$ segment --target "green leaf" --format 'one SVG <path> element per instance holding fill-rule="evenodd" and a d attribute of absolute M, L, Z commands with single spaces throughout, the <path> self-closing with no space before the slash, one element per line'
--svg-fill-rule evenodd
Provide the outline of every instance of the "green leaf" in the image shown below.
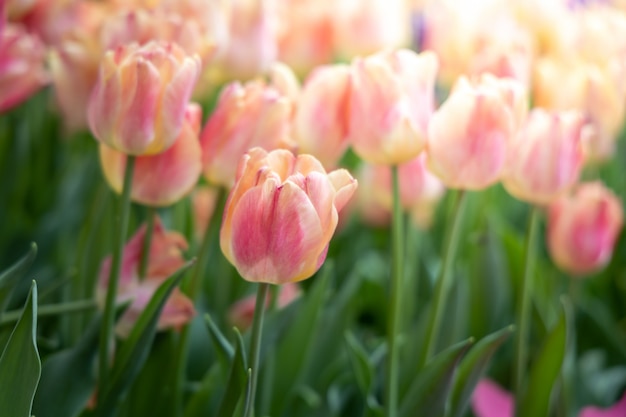
<path fill-rule="evenodd" d="M 468 352 L 459 365 L 452 390 L 450 406 L 447 415 L 453 417 L 462 417 L 468 404 L 475 387 L 482 376 L 485 372 L 493 355 L 503 342 L 507 340 L 514 330 L 514 326 L 510 325 L 483 338 Z"/>
<path fill-rule="evenodd" d="M 518 402 L 519 414 L 520 417 L 545 417 L 549 415 L 550 403 L 550 398 L 553 387 L 559 375 L 566 351 L 570 322 L 568 317 L 570 308 L 567 302 L 563 301 L 562 306 L 562 311 L 557 323 L 548 335 L 541 349 L 530 370 L 526 391 L 522 397 L 522 401 Z"/>
<path fill-rule="evenodd" d="M 209 332 L 212 341 L 215 349 L 217 353 L 218 358 L 225 368 L 232 362 L 235 354 L 234 350 L 231 344 L 224 336 L 212 319 L 208 313 L 204 315 L 204 316 Z"/>
<path fill-rule="evenodd" d="M 101 320 L 100 315 L 93 320 L 88 329 L 76 346 L 51 355 L 43 364 L 41 381 L 34 401 L 33 412 L 38 417 L 56 417 L 60 416 L 71 417 L 78 415 L 85 406 L 94 391 L 96 384 L 96 379 L 94 368 L 97 356 L 98 342 Z"/>
<path fill-rule="evenodd" d="M 350 331 L 346 331 L 345 336 L 346 344 L 352 366 L 356 377 L 357 383 L 363 395 L 366 399 L 370 392 L 374 378 L 374 369 L 370 361 L 367 353 L 365 349 Z"/>
<path fill-rule="evenodd" d="M 139 317 L 128 338 L 121 346 L 115 357 L 110 385 L 104 391 L 98 402 L 98 415 L 102 417 L 114 415 L 118 402 L 125 396 L 146 360 L 156 333 L 156 328 L 161 311 L 171 293 L 180 282 L 183 276 L 182 272 L 194 264 L 196 260 L 192 260 L 179 269 L 176 273 L 161 284 Z"/>
<path fill-rule="evenodd" d="M 231 417 L 233 414 L 242 395 L 245 391 L 248 379 L 246 354 L 242 337 L 238 329 L 234 328 L 237 338 L 237 342 L 233 359 L 226 385 L 226 390 L 217 414 L 218 417 Z"/>
<path fill-rule="evenodd" d="M 401 417 L 423 416 L 436 417 L 443 415 L 455 372 L 458 363 L 465 353 L 473 343 L 473 339 L 471 338 L 452 346 L 435 356 L 423 369 L 417 376 L 405 397 L 401 399 L 400 414 Z"/>
<path fill-rule="evenodd" d="M 190 398 L 185 408 L 184 417 L 204 417 L 211 414 L 209 408 L 210 402 L 216 390 L 223 385 L 222 374 L 219 363 L 215 363 L 207 371 L 201 382 L 200 387 Z"/>
<path fill-rule="evenodd" d="M 12 265 L 12 266 L 0 273 L 0 317 L 6 309 L 16 283 L 23 277 L 32 264 L 37 255 L 37 245 L 33 242 L 28 252 L 19 260 Z"/>
<path fill-rule="evenodd" d="M 41 373 L 41 364 L 36 343 L 37 313 L 37 287 L 35 282 L 33 281 L 29 295 L 26 301 L 22 315 L 16 325 L 0 358 L 0 409 L 3 415 L 14 417 L 30 417 L 34 397 Z"/>

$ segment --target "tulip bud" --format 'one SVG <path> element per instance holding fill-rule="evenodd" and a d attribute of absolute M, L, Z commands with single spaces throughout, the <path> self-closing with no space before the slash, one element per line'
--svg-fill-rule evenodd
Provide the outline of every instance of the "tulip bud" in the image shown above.
<path fill-rule="evenodd" d="M 472 410 L 477 417 L 514 417 L 515 401 L 513 395 L 502 388 L 490 379 L 482 378 L 478 383 L 472 395 L 471 402 Z"/>
<path fill-rule="evenodd" d="M 615 243 L 623 225 L 623 211 L 620 200 L 600 182 L 582 184 L 570 195 L 565 195 L 558 199 L 550 206 L 547 227 L 548 249 L 553 260 L 558 267 L 576 276 L 587 275 L 603 268 L 611 258 Z"/>
<path fill-rule="evenodd" d="M 256 303 L 256 296 L 253 294 L 238 301 L 230 307 L 228 314 L 228 319 L 231 325 L 236 327 L 241 331 L 245 331 L 253 322 Z M 301 293 L 298 284 L 294 283 L 288 283 L 279 288 L 280 292 L 276 301 L 276 308 L 283 308 L 298 299 Z M 270 305 L 272 300 L 269 298 L 273 295 L 268 293 L 265 302 L 266 310 Z"/>
<path fill-rule="evenodd" d="M 291 100 L 280 93 L 274 88 L 261 81 L 253 81 L 242 85 L 237 82 L 227 85 L 221 93 L 214 111 L 208 120 L 201 134 L 201 142 L 203 153 L 203 172 L 209 182 L 226 187 L 231 187 L 235 179 L 238 162 L 248 149 L 258 146 L 268 150 L 279 148 L 294 148 L 289 132 L 293 107 Z"/>
<path fill-rule="evenodd" d="M 197 186 L 192 195 L 192 200 L 194 219 L 194 230 L 196 239 L 201 242 L 213 216 L 218 202 L 219 190 L 215 188 L 207 186 Z"/>
<path fill-rule="evenodd" d="M 253 148 L 240 161 L 235 185 L 231 191 L 226 204 L 220 236 L 221 249 L 225 256 L 237 269 L 242 277 L 248 281 L 281 284 L 299 281 L 310 277 L 319 269 L 325 259 L 328 245 L 337 225 L 339 212 L 349 200 L 357 187 L 357 183 L 347 171 L 342 169 L 327 174 L 320 162 L 310 155 L 295 156 L 287 150 L 275 150 L 269 153 L 260 148 Z"/>
<path fill-rule="evenodd" d="M 45 55 L 45 47 L 37 37 L 28 33 L 22 26 L 8 23 L 0 33 L 0 114 L 18 105 L 27 99 L 48 82 L 48 76 L 43 67 Z"/>
<path fill-rule="evenodd" d="M 131 200 L 148 206 L 161 207 L 172 205 L 191 191 L 196 184 L 201 173 L 201 149 L 198 137 L 201 114 L 201 108 L 195 104 L 190 104 L 186 113 L 186 118 L 181 131 L 174 144 L 165 151 L 159 154 L 136 157 L 131 190 Z M 105 177 L 113 189 L 118 193 L 122 192 L 124 173 L 127 159 L 127 155 L 109 147 L 104 144 L 100 144 L 100 158 Z"/>
<path fill-rule="evenodd" d="M 90 98 L 88 110 L 88 121 L 93 134 L 101 142 L 119 151 L 132 155 L 150 155 L 162 152 L 171 146 L 181 131 L 185 116 L 185 110 L 200 70 L 200 61 L 197 56 L 189 57 L 177 45 L 152 42 L 142 46 L 135 44 L 122 46 L 105 54 L 100 67 L 99 78 Z"/>
<path fill-rule="evenodd" d="M 551 113 L 542 109 L 535 109 L 530 114 L 525 124 L 515 137 L 509 149 L 509 156 L 503 179 L 503 184 L 509 193 L 522 200 L 538 205 L 547 204 L 554 200 L 558 195 L 567 190 L 578 181 L 583 162 L 583 154 L 582 143 L 585 122 L 580 114 L 576 112 Z"/>
<path fill-rule="evenodd" d="M 294 121 L 294 135 L 297 142 L 299 152 L 311 154 L 320 160 L 325 167 L 335 167 L 348 146 L 347 120 L 350 85 L 349 67 L 345 65 L 330 65 L 316 68 L 307 79 L 305 83 L 298 101 Z"/>
<path fill-rule="evenodd" d="M 463 77 L 458 81 L 448 98 L 434 114 L 429 125 L 428 160 L 429 166 L 433 173 L 439 177 L 447 187 L 477 190 L 485 188 L 497 182 L 505 165 L 508 145 L 525 110 L 525 98 L 524 89 L 518 82 L 486 76 L 476 84 L 472 84 Z"/>
<path fill-rule="evenodd" d="M 387 51 L 353 61 L 351 71 L 351 86 L 349 104 L 349 135 L 351 143 L 356 153 L 369 163 L 392 165 L 409 161 L 418 155 L 426 144 L 427 126 L 434 108 L 434 86 L 437 68 L 437 58 L 433 53 L 427 52 L 420 54 L 407 50 L 399 50 L 394 52 Z"/>
<path fill-rule="evenodd" d="M 122 303 L 133 300 L 130 305 L 118 321 L 115 331 L 121 337 L 128 337 L 137 319 L 148 303 L 159 286 L 185 263 L 182 252 L 187 249 L 187 244 L 183 236 L 175 232 L 167 232 L 158 217 L 155 220 L 148 258 L 148 263 L 145 277 L 139 277 L 139 270 L 147 226 L 143 225 L 124 247 L 118 293 L 116 297 L 116 303 Z M 192 302 L 177 287 L 170 296 L 163 309 L 157 325 L 158 329 L 177 328 L 190 321 L 195 314 L 195 310 Z M 103 262 L 101 267 L 96 291 L 96 295 L 99 305 L 104 305 L 111 265 L 110 255 Z"/>

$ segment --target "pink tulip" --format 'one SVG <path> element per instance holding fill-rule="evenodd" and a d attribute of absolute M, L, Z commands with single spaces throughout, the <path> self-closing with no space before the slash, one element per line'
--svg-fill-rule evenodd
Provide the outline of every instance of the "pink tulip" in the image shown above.
<path fill-rule="evenodd" d="M 246 330 L 253 322 L 256 303 L 256 296 L 252 294 L 238 301 L 231 306 L 228 313 L 228 319 L 231 325 L 235 326 L 242 331 Z M 288 283 L 278 289 L 280 292 L 276 304 L 278 309 L 284 308 L 299 298 L 301 292 L 297 283 Z M 268 293 L 266 299 L 265 306 L 266 310 L 272 303 L 271 294 Z"/>
<path fill-rule="evenodd" d="M 580 184 L 571 195 L 565 195 L 555 201 L 549 208 L 549 213 L 547 225 L 547 233 L 548 249 L 553 260 L 558 267 L 576 276 L 588 275 L 601 269 L 610 261 L 617 238 L 621 231 L 623 224 L 623 210 L 620 200 L 600 182 Z"/>
<path fill-rule="evenodd" d="M 189 57 L 175 44 L 151 42 L 142 46 L 134 44 L 119 47 L 114 51 L 108 51 L 103 58 L 100 68 L 98 81 L 91 95 L 88 108 L 88 121 L 93 134 L 101 142 L 119 151 L 132 155 L 149 155 L 161 153 L 172 145 L 182 129 L 185 116 L 185 111 L 200 70 L 200 61 L 197 56 Z"/>
<path fill-rule="evenodd" d="M 45 47 L 37 37 L 28 33 L 21 25 L 8 23 L 0 33 L 0 114 L 22 103 L 48 82 L 48 75 L 44 69 Z"/>
<path fill-rule="evenodd" d="M 214 214 L 216 206 L 218 202 L 219 190 L 215 188 L 207 186 L 198 186 L 191 195 L 192 200 L 194 219 L 194 229 L 195 235 L 198 241 L 201 242 Z"/>
<path fill-rule="evenodd" d="M 291 100 L 280 93 L 276 88 L 261 81 L 253 81 L 243 85 L 237 82 L 227 85 L 221 93 L 214 111 L 201 132 L 201 141 L 203 153 L 203 173 L 210 183 L 226 187 L 231 187 L 235 179 L 238 162 L 248 149 L 258 146 L 268 150 L 279 148 L 293 148 L 294 144 L 290 135 L 291 118 L 293 107 Z"/>
<path fill-rule="evenodd" d="M 150 248 L 146 276 L 142 279 L 139 275 L 139 268 L 146 230 L 146 225 L 142 226 L 126 245 L 123 253 L 121 273 L 116 303 L 132 302 L 118 321 L 115 331 L 121 337 L 128 337 L 137 319 L 148 303 L 159 285 L 186 263 L 181 252 L 187 249 L 187 244 L 184 238 L 179 233 L 166 231 L 160 220 L 156 217 Z M 165 304 L 158 322 L 158 329 L 177 328 L 190 321 L 196 313 L 192 301 L 183 294 L 179 289 L 175 289 Z M 100 271 L 96 293 L 99 304 L 103 306 L 108 285 L 109 273 L 111 265 L 111 256 L 103 261 Z"/>
<path fill-rule="evenodd" d="M 320 162 L 310 155 L 295 156 L 287 150 L 275 150 L 269 153 L 260 148 L 253 148 L 240 161 L 235 185 L 231 191 L 225 208 L 220 237 L 221 249 L 225 256 L 237 269 L 242 277 L 248 281 L 281 284 L 298 281 L 308 278 L 318 270 L 325 259 L 328 245 L 337 225 L 339 212 L 349 200 L 358 184 L 346 170 L 340 169 L 327 174 Z"/>
<path fill-rule="evenodd" d="M 136 157 L 131 190 L 131 200 L 149 206 L 162 207 L 171 205 L 178 201 L 191 191 L 196 184 L 201 174 L 201 149 L 198 137 L 201 120 L 201 108 L 195 104 L 190 104 L 186 112 L 186 117 L 183 127 L 173 145 L 161 154 L 141 156 Z M 124 153 L 113 149 L 104 144 L 100 144 L 100 159 L 106 180 L 117 193 L 122 192 L 124 174 L 127 157 Z"/>
<path fill-rule="evenodd" d="M 489 379 L 485 378 L 480 381 L 475 389 L 471 400 L 472 410 L 477 417 L 513 417 L 514 413 L 515 401 L 512 394 L 506 391 Z M 621 399 L 610 408 L 602 409 L 592 406 L 585 407 L 579 413 L 578 417 L 623 417 L 626 413 L 626 392 Z"/>
<path fill-rule="evenodd" d="M 508 192 L 517 198 L 534 204 L 543 205 L 549 203 L 573 186 L 578 180 L 583 162 L 583 150 L 582 146 L 585 121 L 579 113 L 573 112 L 552 113 L 541 109 L 535 109 L 530 114 L 525 124 L 515 137 L 509 149 L 509 156 L 503 179 L 503 183 Z"/>
<path fill-rule="evenodd" d="M 510 79 L 500 79 L 487 75 L 473 84 L 463 77 L 457 83 L 447 99 L 435 113 L 432 118 L 428 129 L 429 137 L 427 148 L 429 166 L 433 173 L 439 177 L 447 187 L 475 190 L 483 189 L 497 182 L 504 168 L 509 144 L 526 111 L 526 101 L 525 90 L 520 83 Z"/>
<path fill-rule="evenodd" d="M 348 102 L 350 91 L 350 76 L 349 67 L 345 65 L 330 65 L 317 68 L 310 74 L 305 83 L 297 103 L 294 121 L 294 135 L 297 142 L 299 152 L 311 154 L 320 160 L 325 167 L 335 167 L 348 146 L 348 128 L 347 124 Z"/>
<path fill-rule="evenodd" d="M 427 52 L 420 54 L 407 50 L 381 52 L 353 62 L 351 70 L 351 86 L 349 104 L 349 137 L 353 148 L 358 155 L 369 163 L 392 165 L 409 161 L 418 155 L 426 144 L 427 126 L 434 108 L 434 86 L 437 68 L 437 60 L 434 54 Z"/>

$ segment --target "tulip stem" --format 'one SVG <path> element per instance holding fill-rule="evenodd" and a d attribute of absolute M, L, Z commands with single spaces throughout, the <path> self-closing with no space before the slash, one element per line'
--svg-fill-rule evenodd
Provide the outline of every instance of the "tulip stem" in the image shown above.
<path fill-rule="evenodd" d="M 139 276 L 140 280 L 143 280 L 146 276 L 147 268 L 149 261 L 150 252 L 151 244 L 154 228 L 154 224 L 156 213 L 156 209 L 153 207 L 148 207 L 147 222 L 146 230 L 143 243 L 140 261 Z"/>
<path fill-rule="evenodd" d="M 250 393 L 248 398 L 246 398 L 244 417 L 251 417 L 253 414 L 257 382 L 258 378 L 259 358 L 263 323 L 265 308 L 265 303 L 269 286 L 267 283 L 259 283 L 256 300 L 251 338 L 251 342 L 249 354 L 250 366 Z"/>
<path fill-rule="evenodd" d="M 392 223 L 392 263 L 391 286 L 390 308 L 388 330 L 388 342 L 389 350 L 388 361 L 386 415 L 388 417 L 397 417 L 398 409 L 398 377 L 399 351 L 397 341 L 401 330 L 402 314 L 403 265 L 404 249 L 403 216 L 400 199 L 398 166 L 392 166 L 392 173 L 393 202 Z"/>
<path fill-rule="evenodd" d="M 518 293 L 517 313 L 516 311 L 518 330 L 515 342 L 515 354 L 514 385 L 516 398 L 520 401 L 524 383 L 525 373 L 528 357 L 528 345 L 530 318 L 531 299 L 533 290 L 533 275 L 536 258 L 536 246 L 539 218 L 539 209 L 534 206 L 531 210 L 527 231 L 525 246 L 525 267 Z"/>
<path fill-rule="evenodd" d="M 107 388 L 109 368 L 109 359 L 112 348 L 112 343 L 114 336 L 113 330 L 115 318 L 115 302 L 121 269 L 121 261 L 123 253 L 123 249 L 128 227 L 128 223 L 130 208 L 130 194 L 135 161 L 135 156 L 129 155 L 126 163 L 122 193 L 118 214 L 116 218 L 116 233 L 113 244 L 113 250 L 104 310 L 103 315 L 103 321 L 100 335 L 99 358 L 99 388 L 100 392 L 105 392 Z"/>
<path fill-rule="evenodd" d="M 452 215 L 452 223 L 446 233 L 444 250 L 442 264 L 435 286 L 434 298 L 431 305 L 430 316 L 424 341 L 425 348 L 421 356 L 419 366 L 423 367 L 428 361 L 434 355 L 441 329 L 444 310 L 446 303 L 447 296 L 451 286 L 452 268 L 456 255 L 458 247 L 461 226 L 466 204 L 466 192 L 459 189 L 457 198 Z"/>

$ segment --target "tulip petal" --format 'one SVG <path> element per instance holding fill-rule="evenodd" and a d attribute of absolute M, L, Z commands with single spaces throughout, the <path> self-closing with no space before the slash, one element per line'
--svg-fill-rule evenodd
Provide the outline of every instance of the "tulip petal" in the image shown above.
<path fill-rule="evenodd" d="M 338 169 L 328 174 L 330 181 L 335 189 L 336 194 L 335 197 L 334 204 L 337 211 L 341 211 L 351 198 L 357 188 L 357 182 L 346 169 Z"/>
<path fill-rule="evenodd" d="M 514 400 L 512 395 L 508 392 L 504 390 L 491 380 L 487 379 L 482 379 L 475 388 L 472 398 L 472 408 L 477 417 L 513 417 L 514 413 Z"/>
<path fill-rule="evenodd" d="M 579 417 L 621 417 L 626 416 L 626 394 L 625 392 L 621 399 L 615 404 L 611 407 L 606 409 L 602 409 L 595 407 L 587 407 L 582 410 Z"/>

